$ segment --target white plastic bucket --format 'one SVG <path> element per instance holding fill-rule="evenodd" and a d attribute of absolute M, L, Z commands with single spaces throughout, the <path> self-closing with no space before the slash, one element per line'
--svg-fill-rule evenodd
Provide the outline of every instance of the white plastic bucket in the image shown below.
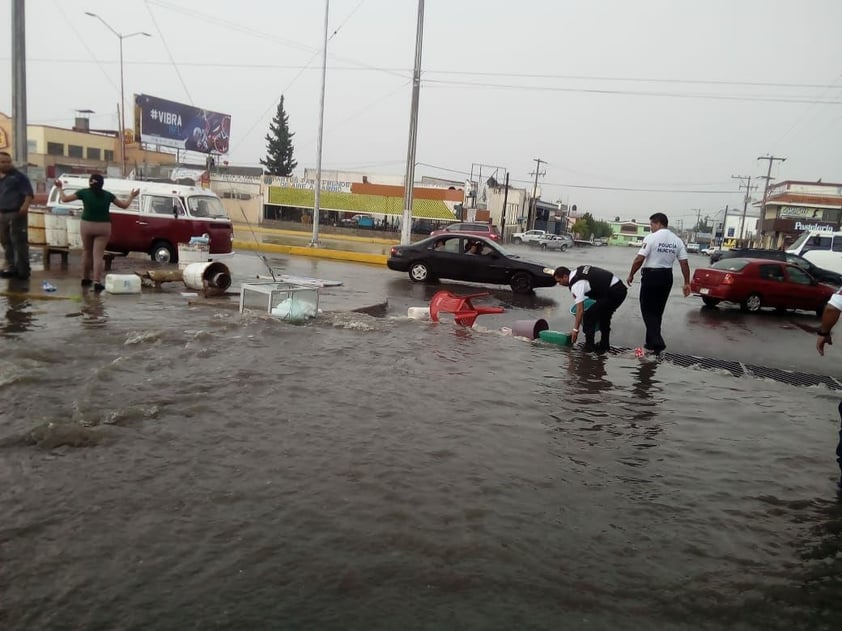
<path fill-rule="evenodd" d="M 43 211 L 30 209 L 27 214 L 28 218 L 28 243 L 35 245 L 42 245 L 46 244 L 45 222 L 44 217 L 45 215 Z"/>
<path fill-rule="evenodd" d="M 57 215 L 49 213 L 44 215 L 45 231 L 47 244 L 58 247 L 68 247 L 67 230 L 67 215 Z"/>
<path fill-rule="evenodd" d="M 548 323 L 543 319 L 537 319 L 535 320 L 519 320 L 514 322 L 511 328 L 514 336 L 519 337 L 524 337 L 533 340 L 539 336 L 540 331 L 548 330 Z"/>
<path fill-rule="evenodd" d="M 209 245 L 194 245 L 179 243 L 177 247 L 178 251 L 178 268 L 184 270 L 190 265 L 194 263 L 206 263 L 210 261 Z"/>
<path fill-rule="evenodd" d="M 134 274 L 107 274 L 105 281 L 105 288 L 108 293 L 115 294 L 134 294 L 141 293 L 141 278 Z"/>
<path fill-rule="evenodd" d="M 81 218 L 73 216 L 66 216 L 66 227 L 68 247 L 76 249 L 81 249 L 83 245 L 81 234 Z"/>
<path fill-rule="evenodd" d="M 203 262 L 201 263 L 194 263 L 187 265 L 183 271 L 183 279 L 186 286 L 191 289 L 207 291 L 208 290 L 216 290 L 216 293 L 221 293 L 228 289 L 231 284 L 231 275 L 227 266 L 219 262 Z"/>

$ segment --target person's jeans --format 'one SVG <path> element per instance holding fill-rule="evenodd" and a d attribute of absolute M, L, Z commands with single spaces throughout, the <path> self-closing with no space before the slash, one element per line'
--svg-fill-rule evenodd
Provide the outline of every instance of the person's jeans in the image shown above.
<path fill-rule="evenodd" d="M 606 295 L 595 302 L 584 314 L 582 322 L 582 327 L 585 338 L 586 347 L 594 347 L 598 350 L 607 351 L 610 347 L 610 332 L 612 316 L 626 298 L 627 290 L 623 282 L 618 282 L 612 285 Z M 601 336 L 599 345 L 594 345 L 595 331 L 598 326 Z"/>
<path fill-rule="evenodd" d="M 2 212 L 0 216 L 0 243 L 4 251 L 6 266 L 6 270 L 16 272 L 19 277 L 28 277 L 30 273 L 28 238 L 28 218 L 26 214 L 22 215 L 17 212 Z"/>
<path fill-rule="evenodd" d="M 655 352 L 660 352 L 667 348 L 661 333 L 662 319 L 673 282 L 672 268 L 644 268 L 641 273 L 640 308 L 646 331 L 644 347 Z"/>

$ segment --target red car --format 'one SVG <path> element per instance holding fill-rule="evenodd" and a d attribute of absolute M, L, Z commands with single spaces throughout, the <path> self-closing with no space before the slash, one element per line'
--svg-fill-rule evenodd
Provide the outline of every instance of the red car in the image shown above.
<path fill-rule="evenodd" d="M 785 262 L 765 259 L 732 258 L 719 261 L 709 268 L 696 269 L 691 282 L 691 292 L 701 297 L 705 305 L 714 306 L 723 301 L 739 303 L 743 311 L 756 312 L 765 306 L 781 310 L 794 309 L 813 311 L 820 316 L 829 298 L 835 291 L 833 287 L 818 282 L 806 272 L 794 265 Z"/>
<path fill-rule="evenodd" d="M 431 236 L 445 235 L 454 233 L 467 234 L 481 236 L 491 239 L 497 243 L 502 239 L 497 227 L 487 223 L 475 222 L 468 222 L 464 223 L 458 223 L 452 224 L 443 229 L 432 231 Z"/>

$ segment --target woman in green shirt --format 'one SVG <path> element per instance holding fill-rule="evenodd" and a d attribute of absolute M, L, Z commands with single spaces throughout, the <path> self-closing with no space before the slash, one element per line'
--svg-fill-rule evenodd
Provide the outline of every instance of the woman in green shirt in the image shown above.
<path fill-rule="evenodd" d="M 93 286 L 95 292 L 101 292 L 104 288 L 103 284 L 104 264 L 103 256 L 110 237 L 111 229 L 109 208 L 112 203 L 122 209 L 126 209 L 139 194 L 139 189 L 133 189 L 126 200 L 117 199 L 112 193 L 103 189 L 104 181 L 102 174 L 91 174 L 89 181 L 89 188 L 80 190 L 68 195 L 61 191 L 60 200 L 63 204 L 81 199 L 83 206 L 81 221 L 81 235 L 83 243 L 82 265 L 83 269 L 82 287 Z M 56 179 L 55 184 L 57 188 L 62 189 L 62 182 Z"/>

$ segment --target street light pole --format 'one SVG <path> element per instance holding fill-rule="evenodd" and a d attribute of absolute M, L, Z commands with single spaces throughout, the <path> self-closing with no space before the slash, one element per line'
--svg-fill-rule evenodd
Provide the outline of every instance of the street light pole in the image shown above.
<path fill-rule="evenodd" d="M 91 12 L 85 12 L 86 15 L 96 18 L 118 38 L 119 42 L 120 87 L 120 94 L 119 139 L 121 158 L 121 174 L 124 178 L 126 174 L 125 124 L 124 70 L 123 55 L 123 40 L 138 35 L 142 35 L 147 37 L 151 37 L 150 33 L 141 31 L 125 34 L 120 33 L 108 24 L 102 17 L 95 13 Z"/>

